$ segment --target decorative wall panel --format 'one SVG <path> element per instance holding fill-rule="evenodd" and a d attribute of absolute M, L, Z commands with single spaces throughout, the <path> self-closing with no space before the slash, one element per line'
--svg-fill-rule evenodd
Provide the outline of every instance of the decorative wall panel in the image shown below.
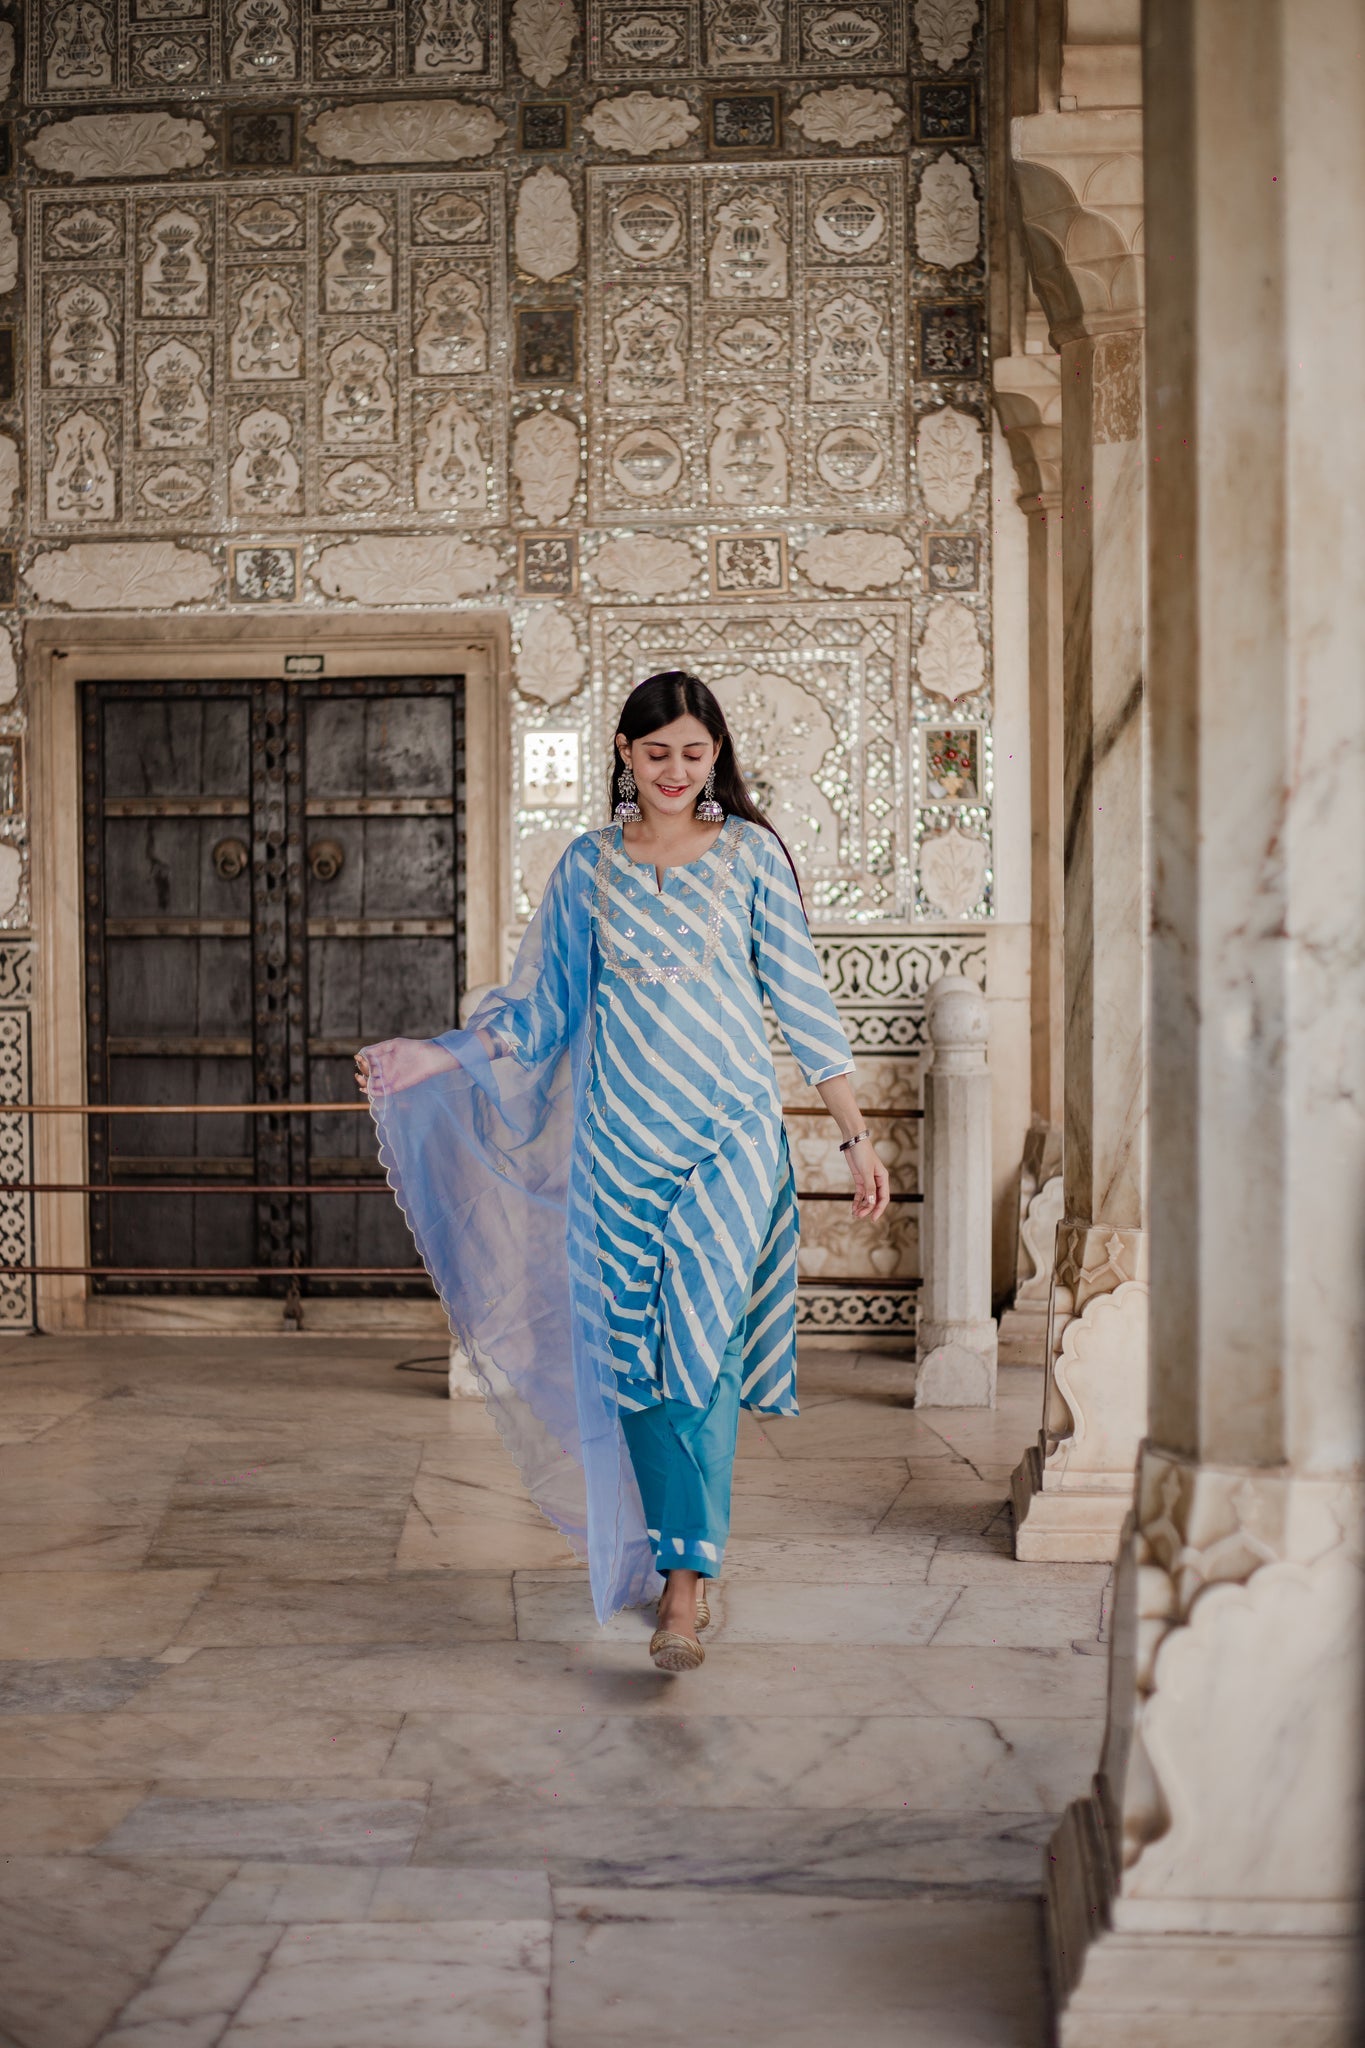
<path fill-rule="evenodd" d="M 352 93 L 380 89 L 495 85 L 501 78 L 501 9 L 490 0 L 359 0 L 203 0 L 33 0 L 28 37 L 26 99 L 32 105 L 77 105 L 93 101 L 146 100 L 170 93 L 196 98 L 268 96 L 307 87 Z"/>
<path fill-rule="evenodd" d="M 895 159 L 857 159 L 832 168 L 825 165 L 742 165 L 589 171 L 591 255 L 589 391 L 593 443 L 589 516 L 647 521 L 789 512 L 902 514 L 906 508 L 903 165 Z"/>
<path fill-rule="evenodd" d="M 830 0 L 680 0 L 658 5 L 640 5 L 638 0 L 588 0 L 588 65 L 590 78 L 605 81 L 644 79 L 654 83 L 671 75 L 750 80 L 764 76 L 838 72 L 882 74 L 903 71 L 906 59 L 906 8 L 902 0 L 857 0 L 857 5 L 830 4 Z"/>
<path fill-rule="evenodd" d="M 911 816 L 904 767 L 909 741 L 909 609 L 906 605 L 850 602 L 830 605 L 594 609 L 597 754 L 606 759 L 617 706 L 638 676 L 666 667 L 686 667 L 710 684 L 725 707 L 750 784 L 777 824 L 800 868 L 812 918 L 854 922 L 906 918 L 910 899 L 909 837 Z"/>
<path fill-rule="evenodd" d="M 500 174 L 369 175 L 362 183 L 292 179 L 141 187 L 121 193 L 98 187 L 30 194 L 30 351 L 41 372 L 30 386 L 30 530 L 37 534 L 139 534 L 160 526 L 192 534 L 269 527 L 364 526 L 496 525 L 506 518 L 506 341 L 504 192 Z"/>

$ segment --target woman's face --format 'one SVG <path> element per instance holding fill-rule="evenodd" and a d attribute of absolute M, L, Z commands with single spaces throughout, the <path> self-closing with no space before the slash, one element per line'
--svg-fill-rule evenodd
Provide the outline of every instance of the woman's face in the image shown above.
<path fill-rule="evenodd" d="M 720 750 L 702 722 L 689 713 L 629 744 L 618 734 L 617 749 L 632 769 L 640 794 L 641 809 L 670 817 L 691 811 Z"/>

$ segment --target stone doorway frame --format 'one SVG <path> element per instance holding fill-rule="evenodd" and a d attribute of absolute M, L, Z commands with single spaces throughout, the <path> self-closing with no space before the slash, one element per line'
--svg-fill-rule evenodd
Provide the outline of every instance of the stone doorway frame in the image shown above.
<path fill-rule="evenodd" d="M 41 1103 L 86 1101 L 81 775 L 79 685 L 88 680 L 177 681 L 189 674 L 218 678 L 282 676 L 286 656 L 322 655 L 329 676 L 460 674 L 465 675 L 466 859 L 465 979 L 469 988 L 502 979 L 503 936 L 510 919 L 511 762 L 509 720 L 510 638 L 506 613 L 492 611 L 407 617 L 383 613 L 253 616 L 219 613 L 149 618 L 91 614 L 30 620 L 24 634 L 29 700 L 28 772 L 31 795 L 31 921 L 34 940 L 33 1099 Z M 34 1285 L 38 1328 L 49 1332 L 215 1331 L 226 1335 L 284 1328 L 279 1302 L 222 1298 L 94 1296 L 85 1278 L 40 1276 Z M 438 1302 L 348 1299 L 307 1301 L 303 1329 L 446 1335 L 446 1321 Z M 44 1264 L 89 1264 L 86 1197 L 77 1195 L 35 1196 L 35 1241 Z M 87 1180 L 86 1132 L 79 1118 L 34 1118 L 34 1178 L 40 1182 Z"/>

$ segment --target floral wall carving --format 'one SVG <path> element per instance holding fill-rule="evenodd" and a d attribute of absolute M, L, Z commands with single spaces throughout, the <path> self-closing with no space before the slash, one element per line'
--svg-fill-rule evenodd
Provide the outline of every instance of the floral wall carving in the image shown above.
<path fill-rule="evenodd" d="M 811 143 L 828 143 L 843 149 L 861 148 L 888 139 L 905 119 L 904 111 L 885 91 L 846 84 L 805 95 L 789 117 Z"/>
<path fill-rule="evenodd" d="M 546 87 L 566 71 L 578 26 L 575 10 L 569 0 L 515 0 L 510 23 L 510 30 L 521 71 L 539 86 Z"/>
<path fill-rule="evenodd" d="M 25 145 L 28 156 L 43 171 L 79 178 L 121 178 L 163 174 L 200 165 L 213 149 L 213 136 L 201 121 L 181 119 L 164 113 L 82 115 L 41 128 Z"/>
<path fill-rule="evenodd" d="M 35 596 L 44 603 L 82 611 L 163 609 L 207 599 L 216 595 L 220 582 L 209 554 L 165 541 L 143 543 L 77 543 L 65 550 L 38 553 L 29 563 L 24 578 Z"/>
<path fill-rule="evenodd" d="M 598 102 L 584 118 L 584 127 L 600 149 L 645 156 L 681 147 L 700 125 L 685 100 L 639 91 Z"/>
<path fill-rule="evenodd" d="M 546 282 L 566 276 L 577 264 L 580 242 L 580 227 L 570 184 L 561 174 L 542 166 L 523 182 L 518 193 L 514 222 L 514 248 L 517 261 L 524 273 Z"/>
<path fill-rule="evenodd" d="M 321 114 L 307 129 L 307 135 L 321 157 L 364 163 L 445 163 L 486 156 L 505 132 L 505 124 L 486 107 L 458 102 L 413 100 L 349 106 Z"/>

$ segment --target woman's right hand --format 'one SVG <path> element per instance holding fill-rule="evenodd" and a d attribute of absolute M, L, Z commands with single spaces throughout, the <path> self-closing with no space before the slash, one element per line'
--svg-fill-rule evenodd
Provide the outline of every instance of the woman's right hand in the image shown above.
<path fill-rule="evenodd" d="M 453 1070 L 459 1063 L 454 1054 L 434 1040 L 395 1038 L 377 1043 L 355 1055 L 355 1076 L 359 1093 L 371 1099 L 377 1094 L 390 1094 L 424 1081 L 437 1074 Z"/>

